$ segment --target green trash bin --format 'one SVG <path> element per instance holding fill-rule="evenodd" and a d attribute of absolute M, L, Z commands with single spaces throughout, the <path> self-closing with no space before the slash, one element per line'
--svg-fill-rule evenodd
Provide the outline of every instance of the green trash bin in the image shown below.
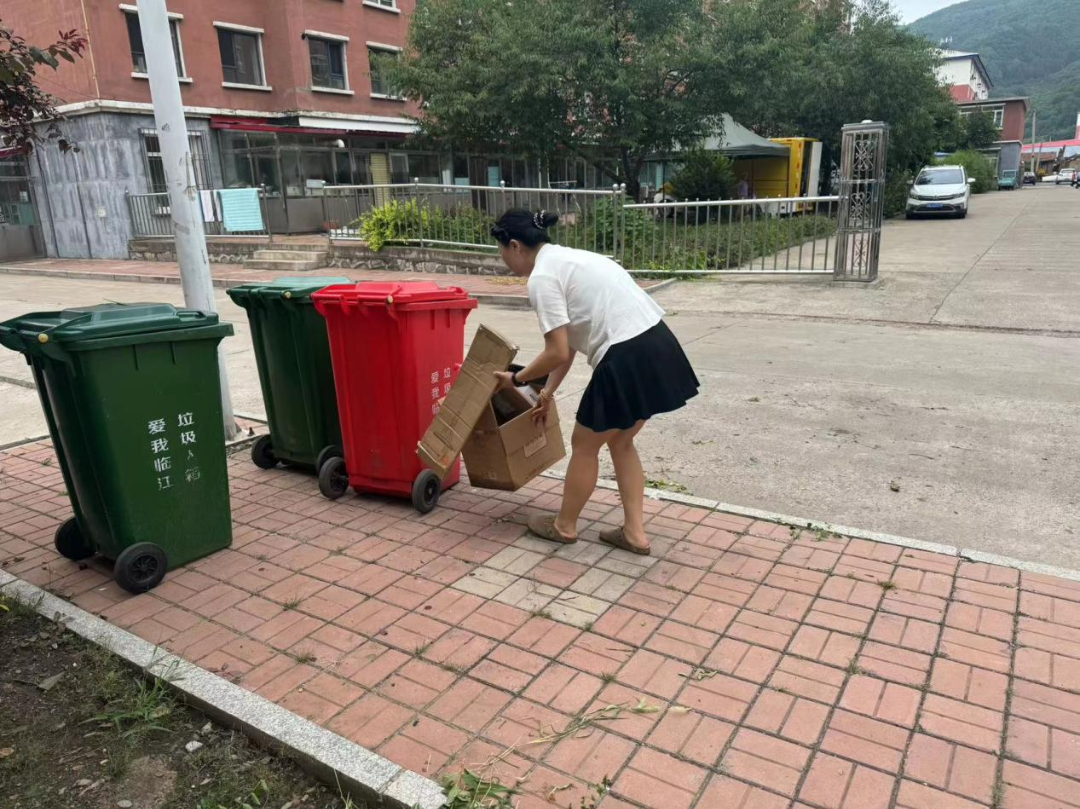
<path fill-rule="evenodd" d="M 217 315 L 156 303 L 123 305 L 114 303 L 54 312 L 31 313 L 0 324 L 0 344 L 24 354 L 32 370 L 75 516 L 59 527 L 55 541 L 59 554 L 76 561 L 98 553 L 114 561 L 115 581 L 129 592 L 144 592 L 159 584 L 167 571 L 230 545 L 232 534 L 217 348 L 222 338 L 233 333 L 231 324 L 219 323 Z"/>
<path fill-rule="evenodd" d="M 310 295 L 330 285 L 350 283 L 348 279 L 339 277 L 284 277 L 271 282 L 247 284 L 229 289 L 226 293 L 248 313 L 258 370 L 269 426 L 269 435 L 261 437 L 252 447 L 252 460 L 259 468 L 272 468 L 279 462 L 310 468 L 317 472 L 328 458 L 343 456 L 341 435 L 326 321 L 314 308 Z"/>

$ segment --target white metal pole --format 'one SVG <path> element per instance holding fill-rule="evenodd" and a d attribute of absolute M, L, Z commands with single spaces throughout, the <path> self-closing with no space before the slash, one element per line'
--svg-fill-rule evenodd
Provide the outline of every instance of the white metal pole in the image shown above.
<path fill-rule="evenodd" d="M 190 308 L 211 312 L 216 310 L 199 195 L 192 161 L 165 0 L 138 0 L 137 8 L 147 66 L 156 126 L 169 198 L 175 245 L 185 303 Z M 238 431 L 233 412 L 224 352 L 219 345 L 219 366 L 225 433 L 227 439 L 235 438 Z"/>

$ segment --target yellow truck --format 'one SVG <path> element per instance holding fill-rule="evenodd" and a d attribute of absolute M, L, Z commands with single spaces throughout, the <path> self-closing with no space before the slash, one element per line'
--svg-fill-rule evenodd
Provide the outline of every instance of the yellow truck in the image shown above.
<path fill-rule="evenodd" d="M 753 197 L 758 199 L 818 196 L 820 192 L 822 144 L 817 139 L 801 137 L 769 139 L 773 142 L 787 146 L 789 150 L 788 157 L 758 157 L 734 161 L 737 177 L 746 181 Z M 780 205 L 780 213 L 795 213 L 809 207 L 798 203 Z"/>

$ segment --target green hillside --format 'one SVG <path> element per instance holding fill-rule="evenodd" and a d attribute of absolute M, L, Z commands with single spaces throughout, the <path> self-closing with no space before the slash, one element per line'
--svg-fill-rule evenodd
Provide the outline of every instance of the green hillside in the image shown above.
<path fill-rule="evenodd" d="M 910 26 L 935 42 L 950 38 L 949 49 L 979 51 L 994 83 L 992 96 L 1030 95 L 1038 112 L 1038 137 L 1049 139 L 1069 138 L 1074 134 L 1077 115 L 1080 111 L 1080 0 L 969 0 L 928 15 Z"/>

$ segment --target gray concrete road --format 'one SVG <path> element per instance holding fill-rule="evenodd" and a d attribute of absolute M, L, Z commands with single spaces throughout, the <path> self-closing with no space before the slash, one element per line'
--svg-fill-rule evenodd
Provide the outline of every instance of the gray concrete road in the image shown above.
<path fill-rule="evenodd" d="M 1080 270 L 1080 193 L 1061 187 L 979 196 L 965 221 L 914 221 L 886 226 L 881 285 L 869 289 L 838 287 L 817 281 L 685 283 L 658 295 L 703 382 L 702 393 L 684 412 L 659 418 L 642 434 L 641 449 L 649 478 L 683 485 L 694 494 L 744 505 L 1080 569 Z M 24 278 L 0 276 L 0 318 L 77 303 L 181 299 L 177 286 Z M 0 377 L 22 385 L 0 382 L 0 444 L 45 432 L 25 366 L 17 355 L 0 351 Z M 263 414 L 245 317 L 223 294 L 218 297 L 224 317 L 236 323 L 237 337 L 225 343 L 237 412 Z M 531 312 L 481 308 L 470 320 L 469 335 L 483 322 L 519 342 L 528 358 L 542 345 Z M 561 391 L 563 420 L 569 423 L 589 369 L 578 366 Z"/>

